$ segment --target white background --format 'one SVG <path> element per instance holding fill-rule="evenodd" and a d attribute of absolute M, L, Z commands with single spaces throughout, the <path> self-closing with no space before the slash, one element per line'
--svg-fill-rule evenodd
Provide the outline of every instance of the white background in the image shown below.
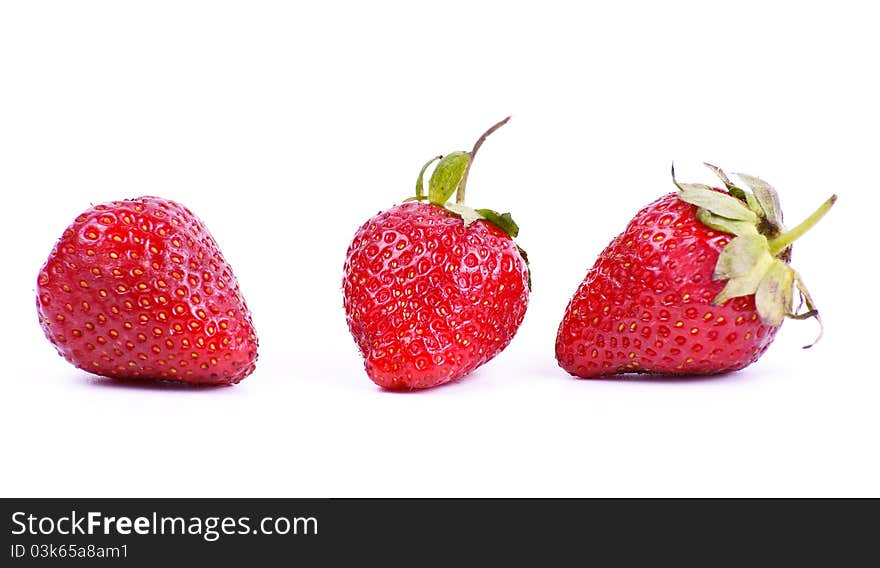
<path fill-rule="evenodd" d="M 0 7 L 0 189 L 2 193 L 2 355 L 0 495 L 6 496 L 789 496 L 880 496 L 876 287 L 876 221 L 880 143 L 877 18 L 866 3 L 688 2 L 318 2 L 8 2 Z M 786 322 L 771 350 L 757 364 L 729 376 L 688 380 L 574 381 L 556 366 L 553 349 L 556 329 L 567 301 L 599 252 L 639 208 L 673 188 L 667 171 L 674 159 L 684 180 L 712 180 L 701 160 L 761 176 L 778 187 L 791 226 L 835 191 L 841 198 L 826 219 L 796 245 L 794 266 L 803 274 L 825 316 L 826 336 L 812 351 L 799 349 L 817 333 L 813 322 Z M 252 310 L 261 343 L 258 370 L 237 387 L 213 389 L 123 385 L 78 371 L 57 356 L 38 326 L 34 303 L 36 273 L 64 228 L 92 203 L 147 194 L 183 201 L 205 221 L 233 266 Z M 347 244 L 362 221 L 410 195 L 420 164 L 437 153 L 469 148 L 481 131 L 509 113 L 514 118 L 484 145 L 468 183 L 469 204 L 513 212 L 532 260 L 534 291 L 524 325 L 505 353 L 457 384 L 411 394 L 385 393 L 367 379 L 341 310 L 341 273 Z"/>

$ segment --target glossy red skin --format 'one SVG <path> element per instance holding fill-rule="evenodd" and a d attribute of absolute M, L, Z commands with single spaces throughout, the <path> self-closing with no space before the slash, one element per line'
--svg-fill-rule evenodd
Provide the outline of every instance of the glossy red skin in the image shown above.
<path fill-rule="evenodd" d="M 364 357 L 367 374 L 377 385 L 393 390 L 429 388 L 461 378 L 499 354 L 512 339 L 525 315 L 529 295 L 527 267 L 512 239 L 496 226 L 484 221 L 476 221 L 466 228 L 460 218 L 435 205 L 409 202 L 379 213 L 358 230 L 348 250 L 343 279 L 344 304 L 348 326 Z"/>
<path fill-rule="evenodd" d="M 66 229 L 38 275 L 37 306 L 42 329 L 61 355 L 81 370 L 118 379 L 161 379 L 197 384 L 236 384 L 253 372 L 257 355 L 257 340 L 248 309 L 232 272 L 203 223 L 182 205 L 154 196 L 97 205 L 84 212 Z"/>
<path fill-rule="evenodd" d="M 639 212 L 621 235 L 615 238 L 600 255 L 569 303 L 557 334 L 556 356 L 560 366 L 576 377 L 591 378 L 621 373 L 654 373 L 664 375 L 708 375 L 741 369 L 757 360 L 771 343 L 778 328 L 765 326 L 756 312 L 753 295 L 732 299 L 717 307 L 710 304 L 724 286 L 724 281 L 713 281 L 712 276 L 720 251 L 732 239 L 731 235 L 708 228 L 696 218 L 696 207 L 679 200 L 674 192 L 659 199 Z"/>

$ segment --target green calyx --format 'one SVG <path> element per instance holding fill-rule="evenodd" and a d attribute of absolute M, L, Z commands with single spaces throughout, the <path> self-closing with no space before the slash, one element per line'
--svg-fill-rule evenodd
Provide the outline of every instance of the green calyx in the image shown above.
<path fill-rule="evenodd" d="M 509 212 L 499 213 L 491 209 L 469 207 L 465 205 L 465 192 L 469 172 L 477 152 L 488 136 L 507 123 L 511 117 L 507 117 L 495 124 L 480 136 L 470 151 L 456 151 L 443 156 L 437 156 L 425 163 L 419 173 L 416 184 L 415 195 L 403 201 L 427 201 L 460 217 L 466 227 L 478 220 L 483 220 L 496 226 L 514 239 L 518 236 L 519 228 Z M 433 163 L 437 162 L 429 179 L 427 196 L 424 189 L 424 179 L 426 171 Z M 516 245 L 527 266 L 529 261 L 524 250 Z M 529 286 L 531 289 L 531 277 L 529 273 Z M 449 201 L 455 195 L 454 203 Z"/>
<path fill-rule="evenodd" d="M 705 164 L 720 178 L 726 189 L 726 193 L 703 184 L 680 183 L 675 179 L 674 165 L 672 171 L 673 181 L 680 191 L 678 198 L 698 207 L 697 217 L 705 225 L 713 229 L 735 235 L 719 255 L 713 275 L 713 280 L 727 280 L 725 286 L 712 302 L 716 306 L 732 298 L 754 294 L 757 311 L 765 325 L 779 326 L 785 317 L 796 319 L 816 318 L 820 325 L 820 333 L 816 341 L 821 337 L 821 320 L 817 309 L 799 274 L 789 266 L 792 243 L 810 229 L 827 213 L 838 197 L 833 195 L 805 220 L 789 232 L 785 230 L 778 195 L 774 188 L 759 178 L 745 174 L 734 174 L 747 185 L 748 190 L 737 187 L 721 169 L 710 164 Z M 796 288 L 799 296 L 799 306 L 794 308 L 794 292 Z"/>

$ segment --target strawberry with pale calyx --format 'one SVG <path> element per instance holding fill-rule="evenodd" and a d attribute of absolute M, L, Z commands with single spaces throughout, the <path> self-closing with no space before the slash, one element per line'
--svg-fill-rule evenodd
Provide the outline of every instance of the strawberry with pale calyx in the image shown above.
<path fill-rule="evenodd" d="M 679 191 L 664 196 L 640 211 L 621 234 L 603 251 L 569 303 L 557 334 L 556 355 L 561 367 L 575 376 L 587 378 L 624 373 L 650 373 L 676 375 L 715 374 L 742 368 L 757 360 L 771 343 L 784 318 L 801 319 L 820 316 L 799 274 L 790 267 L 791 244 L 824 216 L 836 200 L 834 195 L 795 229 L 785 231 L 776 190 L 759 178 L 738 173 L 750 191 L 735 186 L 721 169 L 707 164 L 724 183 L 724 190 L 700 184 L 683 184 L 672 178 Z M 806 309 L 800 313 L 794 306 L 795 289 Z"/>
<path fill-rule="evenodd" d="M 344 304 L 348 326 L 363 356 L 367 375 L 377 384 L 392 391 L 428 388 L 461 378 L 499 354 L 512 339 L 524 317 L 528 300 L 530 279 L 525 254 L 513 240 L 519 230 L 509 213 L 500 214 L 490 209 L 472 209 L 464 204 L 467 176 L 477 151 L 490 134 L 507 122 L 505 118 L 481 136 L 470 152 L 455 152 L 431 160 L 420 170 L 414 197 L 373 217 L 358 230 L 347 252 L 343 282 Z M 423 182 L 426 171 L 436 161 L 426 197 Z M 447 202 L 456 193 L 455 203 Z"/>
<path fill-rule="evenodd" d="M 117 379 L 160 379 L 195 384 L 236 384 L 253 372 L 257 355 L 257 340 L 249 311 L 231 269 L 204 224 L 185 206 L 154 196 L 97 205 L 78 216 L 62 235 L 39 273 L 37 285 L 37 306 L 42 330 L 61 356 L 82 370 Z"/>

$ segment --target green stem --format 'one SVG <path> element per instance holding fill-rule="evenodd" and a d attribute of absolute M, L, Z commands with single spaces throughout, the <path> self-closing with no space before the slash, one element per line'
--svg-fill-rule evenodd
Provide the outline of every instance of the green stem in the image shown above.
<path fill-rule="evenodd" d="M 806 219 L 794 228 L 774 238 L 769 240 L 770 254 L 774 257 L 786 249 L 796 240 L 813 227 L 830 209 L 836 201 L 837 195 L 833 195 L 827 200 L 815 211 Z"/>
<path fill-rule="evenodd" d="M 463 205 L 465 200 L 465 190 L 470 168 L 477 152 L 480 147 L 487 138 L 498 129 L 509 121 L 511 117 L 509 116 L 494 125 L 479 137 L 470 153 L 469 160 L 457 189 L 456 198 L 456 204 Z"/>

